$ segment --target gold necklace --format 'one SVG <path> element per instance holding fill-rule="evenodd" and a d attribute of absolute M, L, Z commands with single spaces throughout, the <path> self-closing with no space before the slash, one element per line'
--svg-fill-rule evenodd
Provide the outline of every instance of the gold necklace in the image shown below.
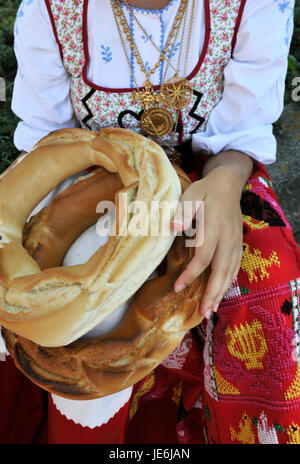
<path fill-rule="evenodd" d="M 140 120 L 140 124 L 143 131 L 149 135 L 158 137 L 162 143 L 167 143 L 162 141 L 161 137 L 167 134 L 173 130 L 172 144 L 171 146 L 167 144 L 168 148 L 168 156 L 176 162 L 179 162 L 180 156 L 176 151 L 174 147 L 175 145 L 176 131 L 178 126 L 179 112 L 182 106 L 171 105 L 167 101 L 169 89 L 166 84 L 170 84 L 169 80 L 165 85 L 164 83 L 170 63 L 168 59 L 168 63 L 165 68 L 161 83 L 159 94 L 161 96 L 163 104 L 176 111 L 176 121 L 174 126 L 174 120 L 170 111 L 165 108 L 157 107 L 156 106 L 148 110 L 145 110 Z M 183 20 L 183 25 L 181 39 L 181 45 L 178 56 L 177 65 L 173 79 L 175 86 L 177 86 L 177 77 L 179 73 L 182 51 L 182 46 L 185 34 L 187 12 L 189 0 L 185 5 Z M 179 31 L 178 29 L 174 38 L 173 44 L 170 51 L 170 57 L 173 54 Z"/>
<path fill-rule="evenodd" d="M 174 124 L 174 120 L 171 112 L 164 108 L 152 106 L 163 103 L 163 98 L 159 91 L 156 95 L 150 80 L 150 72 L 146 72 L 147 79 L 144 83 L 144 90 L 139 90 L 131 63 L 129 59 L 117 19 L 115 14 L 114 15 L 124 52 L 136 86 L 136 91 L 132 94 L 134 102 L 140 101 L 143 107 L 144 111 L 140 120 L 140 126 L 147 135 L 160 137 L 172 131 Z M 126 18 L 123 16 L 123 26 L 125 22 L 129 28 Z M 179 29 L 177 29 L 175 39 L 176 41 Z M 132 39 L 132 35 L 128 33 L 127 37 Z M 156 67 L 155 67 L 150 71 L 153 72 Z M 171 51 L 173 52 L 173 46 Z M 127 32 L 125 28 L 125 33 Z"/>
<path fill-rule="evenodd" d="M 161 56 L 162 51 L 161 50 L 153 41 L 151 36 L 149 36 L 147 32 L 136 16 L 134 15 L 133 8 L 129 5 L 127 0 L 123 0 L 123 2 L 127 8 L 129 12 L 145 36 L 158 52 Z M 166 54 L 165 54 L 164 58 L 168 63 L 170 67 L 172 67 L 175 72 L 177 72 L 177 69 L 176 69 L 168 58 Z M 168 40 L 170 40 L 174 38 L 175 31 L 170 31 L 168 38 Z"/>
<path fill-rule="evenodd" d="M 176 110 L 176 122 L 175 122 L 171 112 L 165 107 L 155 106 L 149 109 L 145 109 L 140 120 L 140 125 L 144 133 L 153 137 L 158 137 L 162 143 L 161 137 L 169 133 L 174 129 L 172 140 L 172 146 L 168 146 L 169 155 L 176 151 L 172 148 L 175 144 L 176 130 L 178 125 L 179 113 L 179 109 L 173 106 L 170 108 Z M 165 90 L 164 83 L 170 63 L 169 59 L 163 74 L 160 87 L 158 94 L 163 105 L 168 106 L 166 103 L 166 96 L 162 90 Z M 182 32 L 181 43 L 182 45 L 185 33 L 187 9 L 188 5 L 188 0 L 185 5 L 183 13 L 183 27 Z M 173 44 L 170 50 L 170 57 L 173 54 L 175 45 L 178 39 L 179 29 L 178 28 L 174 37 Z M 175 70 L 175 76 L 178 76 L 181 58 L 181 53 L 182 47 L 181 45 L 178 57 L 177 66 Z M 135 98 L 139 98 L 141 92 L 135 93 Z M 148 82 L 146 85 L 146 90 L 151 91 Z"/>
<path fill-rule="evenodd" d="M 143 131 L 153 136 L 153 130 L 149 128 L 145 121 L 148 120 L 151 114 L 154 118 L 160 135 L 164 135 L 172 130 L 172 116 L 170 112 L 168 115 L 168 110 L 158 111 L 157 107 L 149 109 L 150 106 L 163 103 L 167 99 L 167 106 L 177 110 L 186 106 L 190 101 L 192 94 L 192 89 L 189 81 L 180 79 L 180 84 L 177 89 L 176 82 L 178 79 L 178 67 L 175 75 L 172 79 L 172 82 L 168 82 L 168 85 L 162 86 L 158 94 L 154 92 L 150 77 L 156 70 L 163 59 L 166 58 L 166 54 L 171 44 L 171 38 L 174 38 L 176 30 L 176 35 L 170 55 L 172 55 L 179 29 L 180 23 L 183 17 L 186 19 L 188 0 L 182 0 L 182 4 L 180 5 L 167 41 L 163 51 L 160 55 L 159 60 L 150 71 L 146 70 L 135 42 L 130 30 L 127 20 L 119 4 L 115 1 L 113 5 L 114 16 L 117 24 L 118 24 L 116 17 L 120 17 L 120 23 L 123 27 L 124 33 L 129 41 L 135 57 L 142 70 L 146 75 L 146 80 L 144 83 L 144 90 L 136 90 L 132 95 L 134 102 L 140 101 L 145 111 L 140 121 Z M 148 35 L 135 16 L 127 1 L 124 1 L 125 5 L 146 34 L 149 37 Z M 158 115 L 162 116 L 166 123 L 161 125 Z M 183 39 L 179 54 L 179 64 L 180 60 Z M 118 27 L 119 34 L 122 39 L 120 32 L 120 28 Z M 130 62 L 127 55 L 128 65 Z M 131 63 L 130 66 L 132 72 Z"/>
<path fill-rule="evenodd" d="M 190 102 L 192 94 L 192 87 L 190 83 L 187 79 L 179 77 L 179 64 L 181 60 L 182 46 L 185 28 L 185 23 L 184 25 L 181 44 L 179 51 L 178 64 L 177 69 L 176 69 L 165 54 L 164 59 L 168 62 L 164 74 L 166 77 L 168 66 L 172 67 L 176 74 L 164 84 L 161 84 L 160 92 L 163 98 L 164 103 L 170 108 L 175 109 L 182 109 L 187 106 Z M 130 13 L 146 37 L 159 53 L 161 53 L 159 48 L 148 34 L 133 12 L 133 10 L 129 5 L 127 0 L 123 0 Z M 186 22 L 186 14 L 188 6 L 188 1 L 183 8 L 185 8 L 183 19 Z M 185 65 L 184 70 L 184 76 L 186 73 L 188 53 L 186 53 Z M 176 41 L 176 37 L 173 42 L 173 46 L 169 54 L 172 55 Z M 190 35 L 189 33 L 187 50 L 189 50 L 190 39 Z M 194 0 L 193 0 L 192 9 L 192 19 L 194 12 Z M 163 76 L 162 83 L 165 79 Z"/>
<path fill-rule="evenodd" d="M 179 26 L 178 22 L 180 18 L 179 13 L 177 14 L 165 47 L 162 53 L 146 32 L 135 16 L 133 15 L 138 24 L 155 47 L 161 54 L 158 62 L 150 72 L 145 69 L 125 16 L 122 10 L 119 9 L 116 0 L 111 0 L 113 14 L 116 25 L 127 62 L 134 80 L 136 88 L 134 95 L 135 100 L 141 101 L 144 111 L 141 118 L 140 123 L 142 130 L 148 135 L 159 138 L 163 145 L 167 146 L 168 155 L 172 162 L 179 162 L 180 156 L 176 151 L 174 147 L 180 109 L 186 106 L 190 101 L 192 94 L 192 87 L 187 79 L 178 78 L 178 76 L 187 14 L 188 4 L 189 0 L 183 0 L 178 11 L 182 12 L 182 18 L 184 22 L 182 33 L 182 37 L 177 66 L 174 77 L 163 84 L 164 79 L 170 66 L 175 69 L 166 55 L 171 43 L 171 38 L 175 38 L 169 55 L 172 56 L 179 31 Z M 134 55 L 137 59 L 142 70 L 146 75 L 147 79 L 144 83 L 144 90 L 139 90 L 134 73 L 125 45 L 118 20 L 120 17 L 120 23 L 123 27 L 124 33 L 129 41 L 130 47 L 134 51 Z M 155 94 L 150 78 L 164 58 L 167 63 L 162 81 L 160 93 Z M 171 112 L 164 108 L 152 106 L 158 104 L 166 104 L 166 100 L 169 106 L 176 110 L 176 121 L 172 143 L 172 146 L 160 138 L 173 130 L 174 124 L 174 120 Z M 188 40 L 188 52 L 190 42 L 195 0 L 192 0 L 192 9 Z M 188 54 L 187 52 L 185 61 L 184 76 L 186 73 L 186 69 Z M 124 2 L 129 10 L 131 9 L 126 0 Z"/>
<path fill-rule="evenodd" d="M 171 67 L 175 70 L 175 74 L 165 85 L 161 85 L 160 93 L 166 105 L 170 108 L 178 110 L 178 109 L 182 109 L 188 105 L 192 96 L 192 87 L 189 81 L 186 79 L 179 77 L 179 69 L 176 70 L 166 55 L 169 46 L 171 42 L 171 38 L 174 38 L 176 28 L 178 35 L 179 27 L 180 13 L 182 14 L 181 19 L 183 18 L 186 22 L 186 14 L 188 5 L 188 1 L 184 0 L 178 9 L 178 11 L 163 52 L 158 47 L 153 41 L 135 15 L 131 6 L 129 5 L 127 0 L 123 0 L 123 2 L 138 25 L 152 45 L 157 49 L 160 54 L 160 59 L 147 76 L 147 91 L 145 96 L 148 104 L 149 100 L 149 92 L 148 92 L 150 81 L 150 74 L 155 71 L 162 59 L 165 59 Z M 131 34 L 131 38 L 136 48 L 137 48 L 127 22 L 127 28 L 123 33 Z M 140 64 L 142 71 L 146 72 L 141 59 L 136 61 Z M 181 41 L 181 46 L 179 52 L 179 63 L 182 50 L 182 45 L 183 41 Z M 171 57 L 176 41 L 176 37 L 173 42 L 173 46 L 170 55 Z M 143 99 L 143 94 L 136 99 L 141 100 Z M 134 92 L 133 98 L 138 97 Z M 123 16 L 123 25 L 126 20 Z M 186 54 L 186 62 L 187 58 L 188 54 Z M 192 10 L 192 16 L 193 14 L 193 8 Z"/>
<path fill-rule="evenodd" d="M 159 50 L 160 55 L 157 62 L 150 71 L 147 71 L 141 58 L 140 53 L 138 49 L 130 29 L 130 27 L 118 0 L 111 0 L 112 5 L 114 14 L 120 21 L 120 25 L 122 26 L 124 34 L 129 42 L 130 47 L 133 51 L 133 54 L 137 61 L 142 71 L 147 77 L 147 81 L 151 82 L 150 76 L 155 73 L 155 72 L 161 63 L 165 58 L 172 41 L 175 35 L 176 30 L 178 30 L 182 20 L 188 0 L 182 0 L 180 5 L 170 32 L 166 42 L 166 44 L 162 52 Z M 132 9 L 128 3 L 129 2 L 123 2 L 129 10 L 132 16 L 136 19 Z"/>

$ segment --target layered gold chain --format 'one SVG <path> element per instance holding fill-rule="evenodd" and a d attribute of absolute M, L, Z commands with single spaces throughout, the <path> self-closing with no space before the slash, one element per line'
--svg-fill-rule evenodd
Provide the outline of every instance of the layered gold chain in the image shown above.
<path fill-rule="evenodd" d="M 139 51 L 136 44 L 132 34 L 127 20 L 118 0 L 113 0 L 112 5 L 114 12 L 115 16 L 119 19 L 120 24 L 132 50 L 133 54 L 146 77 L 150 82 L 150 77 L 157 70 L 161 63 L 166 57 L 166 55 L 174 37 L 177 29 L 180 27 L 182 19 L 184 15 L 185 10 L 189 0 L 182 0 L 180 5 L 170 32 L 163 51 L 159 51 L 160 55 L 157 62 L 150 71 L 147 71 L 145 67 Z M 137 19 L 127 1 L 125 0 L 124 3 L 136 21 Z M 142 29 L 146 34 L 149 37 L 144 28 Z M 140 25 L 139 21 L 136 22 Z"/>
<path fill-rule="evenodd" d="M 192 86 L 188 80 L 179 77 L 179 71 L 186 26 L 187 13 L 189 0 L 181 0 L 175 19 L 162 52 L 145 30 L 134 14 L 127 0 L 122 0 L 130 13 L 152 45 L 160 52 L 159 59 L 151 69 L 147 71 L 144 64 L 125 15 L 120 5 L 118 0 L 111 0 L 113 15 L 127 62 L 135 83 L 136 90 L 131 94 L 134 102 L 140 102 L 144 110 L 140 121 L 140 125 L 144 133 L 153 137 L 159 138 L 162 143 L 168 147 L 169 157 L 178 162 L 178 157 L 174 148 L 180 110 L 189 104 L 192 96 Z M 136 60 L 142 71 L 146 75 L 146 80 L 143 84 L 143 89 L 139 90 L 132 65 L 129 58 L 122 33 L 121 27 Z M 155 92 L 151 80 L 151 76 L 158 68 L 164 59 L 167 64 L 163 74 L 159 92 Z M 177 68 L 174 67 L 167 55 L 172 56 L 182 22 L 183 22 L 181 44 L 179 51 L 178 58 Z M 188 52 L 190 44 L 194 7 L 195 0 L 192 0 L 192 12 L 189 30 L 188 43 Z M 173 128 L 174 132 L 171 145 L 161 139 L 161 137 L 171 132 Z M 174 76 L 164 83 L 169 67 L 176 71 Z M 176 120 L 174 128 L 174 118 L 168 108 L 176 110 Z M 184 74 L 186 73 L 186 69 L 188 53 L 187 53 L 185 61 Z"/>

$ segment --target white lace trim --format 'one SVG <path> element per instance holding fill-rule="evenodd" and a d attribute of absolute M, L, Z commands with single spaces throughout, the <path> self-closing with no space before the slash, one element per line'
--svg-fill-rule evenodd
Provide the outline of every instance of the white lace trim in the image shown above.
<path fill-rule="evenodd" d="M 129 387 L 119 392 L 102 398 L 90 400 L 74 400 L 63 398 L 53 394 L 51 394 L 52 400 L 58 411 L 68 419 L 73 421 L 75 424 L 79 424 L 84 427 L 95 428 L 107 423 L 121 408 L 129 399 L 131 395 L 133 387 Z"/>

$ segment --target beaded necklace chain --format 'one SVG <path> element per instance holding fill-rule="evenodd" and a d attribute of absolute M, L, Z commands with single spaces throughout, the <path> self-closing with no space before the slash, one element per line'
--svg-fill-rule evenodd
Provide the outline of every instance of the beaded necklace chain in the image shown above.
<path fill-rule="evenodd" d="M 136 86 L 136 90 L 132 93 L 133 101 L 140 101 L 143 107 L 144 111 L 140 120 L 140 125 L 144 133 L 153 137 L 157 137 L 167 147 L 166 151 L 172 162 L 178 162 L 180 156 L 174 148 L 179 115 L 180 110 L 189 104 L 192 96 L 192 86 L 188 80 L 179 77 L 179 71 L 182 53 L 182 48 L 185 34 L 187 14 L 189 0 L 182 0 L 164 48 L 162 52 L 153 41 L 135 16 L 132 9 L 126 0 L 124 0 L 124 3 L 138 25 L 152 44 L 160 53 L 159 59 L 152 69 L 147 71 L 144 65 L 139 51 L 136 45 L 127 20 L 118 1 L 116 0 L 111 0 L 113 15 L 126 59 Z M 122 26 L 125 38 L 129 41 L 129 45 L 141 69 L 146 76 L 146 80 L 143 84 L 143 90 L 139 90 L 134 73 L 125 45 L 121 29 Z M 165 68 L 159 91 L 155 94 L 150 77 L 156 71 L 160 64 L 165 58 L 167 65 Z M 182 22 L 183 22 L 181 44 L 179 51 L 177 67 L 176 69 L 167 57 L 168 50 L 170 58 L 172 56 L 179 31 Z M 171 145 L 162 140 L 161 137 L 171 132 L 173 128 L 174 132 Z M 188 53 L 190 42 L 195 0 L 192 0 L 192 10 L 188 40 Z M 170 66 L 175 72 L 174 76 L 165 83 L 164 81 Z M 176 120 L 174 128 L 174 120 L 172 114 L 167 108 L 170 108 L 176 111 Z M 187 52 L 185 60 L 184 74 L 186 73 L 186 69 L 188 54 Z M 165 107 L 157 106 L 164 105 Z"/>

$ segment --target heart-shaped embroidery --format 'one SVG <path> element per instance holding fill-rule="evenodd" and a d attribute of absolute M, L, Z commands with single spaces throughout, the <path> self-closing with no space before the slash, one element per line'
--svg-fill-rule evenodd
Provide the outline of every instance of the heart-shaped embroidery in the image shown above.
<path fill-rule="evenodd" d="M 140 119 L 144 111 L 145 110 L 142 110 L 138 113 L 137 113 L 132 110 L 125 110 L 120 113 L 119 112 L 118 119 L 118 123 L 121 128 L 126 128 L 123 124 L 123 118 L 128 114 L 129 114 L 134 117 L 137 121 L 140 121 Z"/>

